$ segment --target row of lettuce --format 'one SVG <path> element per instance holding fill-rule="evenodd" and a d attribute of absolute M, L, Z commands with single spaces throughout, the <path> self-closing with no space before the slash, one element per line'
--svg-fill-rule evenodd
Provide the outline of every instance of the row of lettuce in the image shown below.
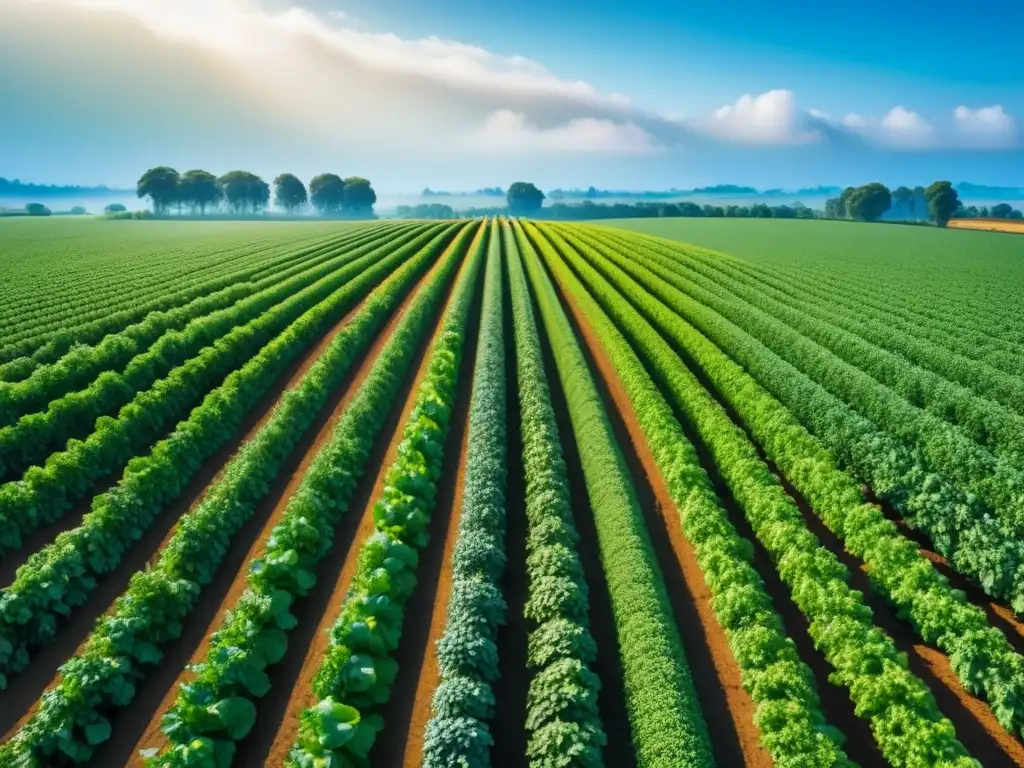
<path fill-rule="evenodd" d="M 203 400 L 147 453 L 130 459 L 120 480 L 109 490 L 94 497 L 89 511 L 78 526 L 59 535 L 20 566 L 13 582 L 0 592 L 0 686 L 29 663 L 29 654 L 54 638 L 64 617 L 83 604 L 103 576 L 112 572 L 141 534 L 172 501 L 180 496 L 203 463 L 228 441 L 285 368 L 402 263 L 437 236 L 430 230 L 400 246 L 385 242 L 368 255 L 345 266 L 289 298 L 240 329 L 229 333 L 202 355 L 182 365 L 160 390 Z M 39 485 L 26 482 L 11 487 L 21 515 L 3 517 L 4 532 L 14 538 L 60 516 L 69 505 L 68 496 L 84 494 L 95 479 L 109 471 L 101 457 L 116 449 L 121 460 L 134 455 L 127 447 L 132 436 L 147 429 L 160 412 L 135 402 L 123 410 L 121 418 L 101 424 L 101 430 L 41 472 Z M 221 384 L 213 374 L 201 375 L 209 362 L 219 370 Z M 203 397 L 201 382 L 213 386 Z"/>
<path fill-rule="evenodd" d="M 79 344 L 51 362 L 36 362 L 32 369 L 19 371 L 25 375 L 15 377 L 11 370 L 0 380 L 0 428 L 15 424 L 24 416 L 47 410 L 47 405 L 69 393 L 85 388 L 104 371 L 122 371 L 133 364 L 136 369 L 142 367 L 137 357 L 151 349 L 155 342 L 164 344 L 164 355 L 159 359 L 164 373 L 153 372 L 156 379 L 184 359 L 181 354 L 188 354 L 187 345 L 183 345 L 180 336 L 176 344 L 164 341 L 169 332 L 192 328 L 193 323 L 322 263 L 337 254 L 339 249 L 350 249 L 369 240 L 364 232 L 361 236 L 351 234 L 320 241 L 316 245 L 286 252 L 274 259 L 247 264 L 217 280 L 204 283 L 207 292 L 182 304 L 151 313 L 139 321 L 106 335 L 96 344 Z M 270 266 L 273 270 L 270 275 L 256 280 L 255 276 Z M 153 382 L 136 384 L 128 378 L 135 390 L 145 389 Z M 186 351 L 178 352 L 178 345 L 186 346 Z"/>
<path fill-rule="evenodd" d="M 626 242 L 613 246 L 611 238 L 597 238 L 572 228 L 563 231 L 574 244 L 573 266 L 608 307 L 634 315 L 630 321 L 619 321 L 623 328 L 636 328 L 647 320 L 705 373 L 714 389 L 737 414 L 756 439 L 850 553 L 864 560 L 873 587 L 907 618 L 922 639 L 944 651 L 968 692 L 987 698 L 996 717 L 1010 733 L 1020 733 L 1024 715 L 1020 704 L 1024 690 L 1024 661 L 1000 631 L 989 625 L 984 612 L 967 601 L 893 524 L 885 519 L 878 507 L 865 503 L 858 482 L 839 469 L 832 457 L 787 408 L 689 323 L 678 291 L 646 272 L 640 263 L 647 253 Z M 683 365 L 678 359 L 656 374 L 669 383 Z M 739 454 L 728 452 L 718 463 L 734 472 Z M 623 296 L 628 296 L 636 309 L 626 311 Z M 640 338 L 630 337 L 636 348 L 642 348 Z M 785 546 L 790 552 L 795 545 L 789 540 Z M 691 417 L 699 425 L 697 410 Z"/>
<path fill-rule="evenodd" d="M 192 239 L 177 247 L 157 242 L 140 254 L 119 244 L 112 246 L 116 254 L 76 253 L 73 258 L 76 271 L 54 270 L 43 277 L 44 292 L 34 285 L 32 294 L 19 302 L 14 294 L 1 310 L 0 327 L 6 331 L 0 349 L 0 381 L 16 382 L 28 377 L 39 365 L 55 362 L 77 344 L 95 345 L 107 335 L 144 320 L 148 313 L 172 309 L 237 281 L 236 273 L 248 274 L 250 280 L 261 280 L 274 272 L 278 263 L 287 263 L 289 255 L 337 238 L 334 234 L 320 232 L 310 237 L 240 241 L 236 236 L 197 245 Z M 95 259 L 96 271 L 84 274 Z"/>
<path fill-rule="evenodd" d="M 724 350 L 747 367 L 865 483 L 896 508 L 909 524 L 927 534 L 938 552 L 993 597 L 1010 600 L 1016 611 L 1024 610 L 1024 521 L 1020 499 L 1024 497 L 1024 473 L 1018 439 L 1022 419 L 1007 409 L 973 395 L 922 370 L 881 362 L 883 353 L 856 355 L 881 379 L 886 366 L 906 397 L 746 301 L 725 296 L 698 272 L 686 268 L 687 258 L 679 249 L 658 241 L 646 241 L 636 260 L 651 272 L 649 283 L 663 290 L 675 288 L 695 324 Z M 838 335 L 830 344 L 854 359 L 856 343 L 841 347 Z M 625 249 L 630 245 L 618 236 L 608 236 Z"/>
<path fill-rule="evenodd" d="M 257 332 L 264 328 L 272 334 L 291 321 L 302 307 L 320 300 L 337 285 L 381 256 L 381 240 L 373 239 L 358 247 L 332 249 L 319 264 L 302 264 L 281 274 L 281 279 L 233 304 L 195 318 L 182 329 L 169 331 L 129 360 L 122 371 L 106 370 L 89 380 L 84 389 L 70 391 L 49 403 L 44 411 L 32 413 L 0 430 L 0 478 L 14 480 L 19 474 L 32 487 L 40 483 L 40 471 L 61 463 L 68 440 L 80 440 L 96 455 L 97 471 L 113 471 L 129 455 L 161 433 L 165 425 L 179 421 L 224 370 L 236 360 L 224 353 L 249 349 L 266 338 Z M 103 418 L 124 423 L 124 429 L 116 432 L 124 443 L 121 454 L 104 447 L 114 439 L 113 430 L 106 430 L 106 443 L 96 443 Z M 5 488 L 0 488 L 0 515 L 12 512 L 4 495 Z M 257 325 L 266 316 L 273 316 L 278 323 Z M 25 384 L 33 386 L 41 383 L 30 378 Z M 111 464 L 109 468 L 100 463 L 104 459 Z"/>
<path fill-rule="evenodd" d="M 417 293 L 371 373 L 347 409 L 333 437 L 311 469 L 250 574 L 249 587 L 214 638 L 214 649 L 244 648 L 245 652 L 214 655 L 193 688 L 182 688 L 182 697 L 167 718 L 170 737 L 193 729 L 200 733 L 188 747 L 201 763 L 204 755 L 218 765 L 230 760 L 231 736 L 239 736 L 254 709 L 248 698 L 267 693 L 266 666 L 281 659 L 287 647 L 287 631 L 295 625 L 288 606 L 315 583 L 314 564 L 329 551 L 331 524 L 343 511 L 383 416 L 392 405 L 400 386 L 404 361 L 422 336 L 432 310 L 442 298 L 469 229 L 445 224 L 417 247 L 367 298 L 301 379 L 282 398 L 268 420 L 231 460 L 222 474 L 194 509 L 184 516 L 152 567 L 136 576 L 78 653 L 62 666 L 57 686 L 42 699 L 38 708 L 0 750 L 5 763 L 62 758 L 87 763 L 97 745 L 110 738 L 112 710 L 129 705 L 139 685 L 164 655 L 163 647 L 175 641 L 242 525 L 248 520 L 290 452 L 314 422 L 330 394 L 366 350 L 413 285 L 446 249 L 439 268 Z M 363 293 L 381 278 L 367 271 L 361 285 L 358 279 L 309 312 L 236 373 L 195 412 L 208 422 L 218 412 L 241 417 L 281 368 L 285 351 L 293 357 L 337 316 L 347 294 Z M 186 453 L 203 434 L 186 424 L 175 433 Z M 197 697 L 217 690 L 216 681 L 229 693 L 200 706 L 187 692 L 193 689 Z M 333 462 L 348 461 L 353 475 L 335 471 Z"/>

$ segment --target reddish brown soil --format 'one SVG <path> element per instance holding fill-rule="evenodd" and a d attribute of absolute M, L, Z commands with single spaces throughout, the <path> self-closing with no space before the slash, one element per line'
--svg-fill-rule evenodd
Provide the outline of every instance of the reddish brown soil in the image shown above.
<path fill-rule="evenodd" d="M 962 590 L 969 601 L 984 611 L 992 625 L 1001 631 L 1018 653 L 1024 653 L 1024 622 L 1014 614 L 1013 609 L 1004 601 L 995 599 L 989 596 L 974 582 L 955 570 L 945 557 L 931 549 L 931 543 L 926 535 L 912 528 L 908 524 L 889 503 L 881 499 L 868 487 L 863 489 L 867 500 L 879 506 L 885 516 L 899 527 L 902 534 L 918 545 L 919 550 L 947 579 L 953 588 Z"/>
<path fill-rule="evenodd" d="M 189 482 L 179 497 L 168 505 L 125 556 L 118 568 L 103 578 L 84 604 L 73 611 L 69 620 L 61 629 L 55 641 L 37 652 L 25 672 L 13 679 L 6 690 L 0 693 L 0 732 L 12 731 L 33 713 L 43 692 L 54 685 L 58 667 L 82 648 L 99 617 L 111 609 L 114 601 L 125 589 L 132 575 L 153 562 L 171 537 L 178 520 L 202 501 L 208 489 L 213 485 L 244 442 L 251 438 L 269 418 L 273 409 L 285 391 L 296 384 L 309 369 L 329 342 L 360 306 L 362 301 L 325 334 L 318 343 L 282 370 L 278 380 L 247 415 L 239 431 L 240 436 L 230 441 L 207 460 Z M 159 670 L 173 663 L 195 629 L 195 620 L 185 623 L 185 635 L 173 645 L 148 684 L 140 689 L 132 706 L 115 714 L 115 725 L 122 716 L 135 716 L 144 710 L 143 698 L 158 685 Z M 219 575 L 205 590 L 206 594 L 224 590 L 223 575 Z M 227 566 L 236 562 L 238 555 L 231 551 L 217 573 L 232 573 Z M 239 531 L 242 538 L 259 525 L 258 514 Z"/>
<path fill-rule="evenodd" d="M 740 672 L 729 647 L 727 637 L 715 618 L 711 605 L 711 596 L 692 547 L 683 534 L 679 521 L 679 513 L 661 476 L 622 384 L 591 326 L 566 294 L 563 301 L 596 381 L 619 444 L 633 479 L 684 647 L 699 700 L 709 727 L 716 762 L 722 765 L 771 766 L 773 761 L 760 742 L 760 733 L 754 722 L 754 705 L 742 686 Z"/>
<path fill-rule="evenodd" d="M 294 610 L 299 621 L 289 640 L 288 652 L 282 661 L 269 671 L 272 683 L 271 694 L 259 704 L 257 723 L 249 737 L 239 744 L 236 762 L 241 765 L 282 765 L 298 734 L 299 716 L 304 709 L 316 703 L 312 683 L 322 659 L 330 647 L 329 631 L 336 621 L 357 568 L 362 542 L 374 532 L 373 508 L 383 489 L 386 472 L 395 460 L 405 424 L 415 403 L 415 395 L 428 363 L 427 353 L 439 328 L 443 314 L 439 312 L 430 342 L 422 346 L 407 370 L 416 372 L 404 389 L 402 410 L 394 409 L 377 439 L 364 476 L 350 505 L 350 511 L 336 531 L 332 555 L 321 564 L 316 587 Z"/>
<path fill-rule="evenodd" d="M 168 742 L 161 729 L 161 718 L 177 697 L 180 683 L 190 678 L 192 673 L 186 666 L 196 663 L 206 656 L 212 635 L 222 624 L 227 612 L 235 604 L 247 587 L 247 563 L 261 553 L 271 530 L 280 520 L 315 456 L 329 440 L 345 409 L 355 396 L 397 323 L 425 278 L 421 278 L 411 289 L 361 359 L 333 393 L 314 423 L 318 428 L 308 430 L 276 477 L 270 491 L 257 506 L 256 512 L 235 538 L 214 582 L 204 590 L 203 598 L 191 615 L 184 636 L 173 645 L 160 667 L 148 676 L 146 686 L 133 703 L 132 711 L 121 710 L 114 724 L 118 745 L 110 744 L 110 765 L 123 765 L 127 761 L 140 766 L 139 750 L 165 747 Z M 346 320 L 358 311 L 358 307 L 346 316 Z M 133 744 L 132 752 L 125 752 L 125 748 Z M 140 700 L 144 694 L 146 707 Z M 329 340 L 325 339 L 320 352 Z"/>
<path fill-rule="evenodd" d="M 609 590 L 602 565 L 595 523 L 589 501 L 578 448 L 574 437 L 565 394 L 561 384 L 548 337 L 544 330 L 536 302 L 532 299 L 534 314 L 537 319 L 546 378 L 550 388 L 551 398 L 566 467 L 573 517 L 580 538 L 577 545 L 589 592 L 590 629 L 597 647 L 596 660 L 590 667 L 602 682 L 598 698 L 598 711 L 607 739 L 603 752 L 604 765 L 620 768 L 635 768 L 637 764 L 626 705 L 623 678 L 616 626 Z"/>
<path fill-rule="evenodd" d="M 982 759 L 985 765 L 1024 765 L 1024 749 L 1020 741 L 1002 729 L 988 705 L 965 690 L 950 666 L 948 658 L 941 651 L 923 644 L 910 626 L 898 618 L 892 607 L 872 590 L 865 564 L 846 550 L 842 543 L 824 524 L 807 501 L 785 477 L 781 470 L 770 460 L 738 414 L 720 395 L 698 366 L 676 347 L 677 352 L 705 388 L 719 403 L 733 422 L 741 428 L 801 511 L 809 528 L 847 567 L 851 574 L 850 586 L 861 592 L 874 614 L 874 622 L 891 637 L 899 649 L 907 655 L 911 670 L 929 687 L 939 704 L 940 710 L 953 722 L 959 739 L 973 755 Z M 940 556 L 932 552 L 924 552 L 933 562 L 942 561 L 955 588 L 971 587 L 975 602 L 1000 621 L 993 621 L 1019 649 L 1024 633 L 1009 609 L 977 598 L 979 590 L 953 571 Z M 842 725 L 836 723 L 850 739 L 846 746 L 848 753 L 862 765 L 870 764 L 854 752 L 853 744 L 861 739 Z M 788 628 L 793 629 L 787 614 L 783 613 Z M 867 499 L 873 503 L 879 501 L 872 496 Z M 826 705 L 826 716 L 833 719 Z M 802 658 L 809 659 L 800 648 Z M 872 762 L 881 759 L 871 755 Z"/>
<path fill-rule="evenodd" d="M 507 438 L 506 553 L 507 559 L 502 585 L 507 604 L 506 624 L 500 627 L 497 638 L 499 677 L 493 686 L 496 702 L 496 712 L 490 727 L 493 740 L 492 755 L 525 756 L 529 738 L 525 726 L 528 690 L 533 675 L 527 666 L 528 632 L 535 627 L 528 625 L 523 611 L 529 594 L 526 569 L 528 524 L 525 513 L 525 481 L 523 467 L 521 424 L 510 284 L 507 278 L 504 282 L 504 341 L 506 352 L 506 432 Z"/>
<path fill-rule="evenodd" d="M 372 765 L 420 766 L 424 731 L 431 714 L 431 698 L 440 678 L 435 647 L 444 629 L 451 586 L 450 560 L 458 534 L 458 523 L 463 501 L 469 435 L 468 422 L 475 368 L 482 293 L 478 288 L 476 296 L 467 326 L 457 392 L 445 445 L 442 475 L 437 484 L 438 493 L 430 523 L 430 545 L 422 552 L 417 574 L 418 584 L 405 610 L 401 643 L 395 655 L 400 671 L 389 700 L 380 711 L 388 726 L 387 737 L 377 739 L 369 758 Z"/>

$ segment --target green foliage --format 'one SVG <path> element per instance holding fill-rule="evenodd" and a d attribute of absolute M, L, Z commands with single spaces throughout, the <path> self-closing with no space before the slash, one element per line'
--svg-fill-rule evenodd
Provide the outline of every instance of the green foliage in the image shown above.
<path fill-rule="evenodd" d="M 931 219 L 940 227 L 945 226 L 948 221 L 960 205 L 958 194 L 949 181 L 936 181 L 926 188 L 924 193 Z"/>
<path fill-rule="evenodd" d="M 134 576 L 127 591 L 89 637 L 85 647 L 61 668 L 61 681 L 42 706 L 0 751 L 0 757 L 53 755 L 82 739 L 77 729 L 54 728 L 60 722 L 87 723 L 101 711 L 127 705 L 147 673 L 163 657 L 160 647 L 180 637 L 182 625 L 227 551 L 230 541 L 248 518 L 299 438 L 310 426 L 332 390 L 366 348 L 409 287 L 448 239 L 445 231 L 435 230 L 430 238 L 399 249 L 412 257 L 368 298 L 296 387 L 290 390 L 269 420 L 228 465 L 218 483 L 183 520 L 153 567 Z M 220 754 L 227 753 L 224 740 L 216 736 L 228 723 L 208 718 L 211 703 L 266 694 L 268 682 L 264 669 L 284 656 L 292 597 L 310 587 L 297 570 L 299 542 L 293 537 L 307 527 L 299 516 L 317 508 L 315 494 L 339 449 L 335 440 L 332 454 L 321 458 L 300 500 L 289 508 L 290 517 L 275 529 L 279 551 L 270 553 L 251 578 L 273 590 L 247 591 L 217 638 L 218 648 L 238 648 L 204 670 L 184 713 L 175 712 L 167 727 L 180 735 L 198 725 L 203 734 L 186 742 L 178 756 L 188 765 L 197 738 Z M 176 436 L 178 455 L 187 455 L 204 436 L 200 430 L 188 428 L 223 412 L 239 420 L 265 389 L 253 386 L 260 377 L 271 381 L 283 364 L 282 352 L 296 353 L 318 335 L 309 329 L 318 319 L 333 317 L 336 310 L 325 303 L 289 333 L 263 350 L 251 363 L 229 378 L 230 387 L 211 396 Z M 420 307 L 370 376 L 379 385 L 362 388 L 339 425 L 339 433 L 370 441 L 398 386 L 394 370 L 415 339 L 417 322 L 428 308 Z M 344 303 L 344 293 L 357 294 L 362 287 L 355 283 L 337 294 L 334 303 Z M 324 510 L 321 529 L 343 503 Z M 222 676 L 220 688 L 203 684 L 217 673 Z M 241 619 L 264 617 L 261 623 L 246 626 Z M 357 467 L 359 452 L 344 455 Z M 373 284 L 374 276 L 368 273 L 362 286 Z"/>
<path fill-rule="evenodd" d="M 844 584 L 849 575 L 832 554 L 818 544 L 794 506 L 738 427 L 734 426 L 662 339 L 652 332 L 637 312 L 629 308 L 591 268 L 588 284 L 600 287 L 618 314 L 620 327 L 628 334 L 629 342 L 646 349 L 652 366 L 701 435 L 761 541 L 772 556 L 797 605 L 808 616 L 811 636 L 836 670 L 831 679 L 848 686 L 859 713 L 870 718 L 883 755 L 894 765 L 973 764 L 954 737 L 951 724 L 942 718 L 927 688 L 908 671 L 905 661 L 885 635 L 871 625 L 869 610 L 861 604 L 861 596 Z M 595 241 L 596 250 L 582 249 L 588 261 L 632 296 L 644 296 L 643 290 L 610 262 L 626 262 Z M 640 301 L 645 313 L 666 328 L 679 324 L 674 315 L 650 295 Z"/>
<path fill-rule="evenodd" d="M 485 745 L 490 741 L 488 723 L 494 712 L 480 703 L 493 701 L 490 685 L 498 675 L 497 638 L 499 625 L 504 624 L 506 608 L 500 581 L 505 568 L 506 438 L 506 382 L 502 295 L 502 239 L 497 221 L 491 222 L 476 360 L 468 426 L 469 431 L 463 500 L 451 563 L 452 586 L 443 633 L 436 647 L 441 681 L 433 700 L 433 712 L 425 731 L 423 767 L 440 768 L 455 765 L 484 768 L 492 763 Z"/>
<path fill-rule="evenodd" d="M 294 174 L 286 173 L 277 176 L 273 181 L 275 190 L 274 199 L 277 206 L 288 213 L 293 214 L 305 207 L 308 201 L 308 195 L 305 185 Z"/>
<path fill-rule="evenodd" d="M 246 701 L 264 696 L 269 686 L 264 670 L 281 659 L 287 643 L 287 632 L 296 624 L 288 609 L 293 600 L 305 595 L 316 582 L 316 565 L 330 552 L 335 528 L 345 513 L 364 470 L 373 444 L 398 396 L 406 361 L 425 336 L 429 319 L 444 295 L 474 227 L 461 227 L 442 264 L 418 292 L 378 356 L 369 376 L 343 414 L 326 445 L 318 452 L 278 524 L 274 527 L 260 557 L 250 563 L 247 588 L 213 636 L 209 650 L 197 669 L 197 677 L 181 687 L 176 701 L 165 716 L 163 726 L 173 746 L 153 763 L 162 766 L 184 765 L 184 754 L 193 739 L 200 736 L 218 741 L 239 741 L 226 727 L 208 723 L 202 714 L 208 701 L 229 697 Z M 360 720 L 358 711 L 327 699 L 317 707 L 316 720 L 322 748 L 329 750 L 369 747 L 379 727 L 370 727 L 374 719 Z M 421 274 L 449 239 L 453 228 L 447 227 L 405 266 L 387 291 L 370 300 L 373 322 L 363 324 L 360 338 L 369 342 L 417 275 Z M 339 377 L 319 383 L 317 405 L 321 405 Z M 267 654 L 267 636 L 278 639 L 279 652 Z M 301 424 L 308 427 L 314 411 Z M 279 448 L 276 453 L 283 458 L 287 454 Z"/>
<path fill-rule="evenodd" d="M 22 670 L 28 662 L 27 651 L 50 641 L 57 631 L 57 618 L 83 603 L 95 587 L 97 577 L 116 568 L 130 542 L 151 524 L 166 502 L 182 492 L 186 479 L 228 438 L 244 416 L 241 403 L 250 404 L 272 384 L 275 374 L 342 314 L 424 243 L 423 239 L 395 250 L 391 244 L 378 242 L 374 251 L 330 273 L 304 290 L 284 292 L 285 299 L 247 324 L 233 329 L 207 352 L 184 363 L 152 393 L 142 393 L 140 402 L 124 407 L 118 419 L 102 418 L 97 432 L 66 455 L 54 454 L 43 469 L 30 472 L 30 482 L 9 486 L 5 499 L 18 510 L 5 521 L 11 530 L 30 530 L 43 520 L 49 503 L 52 516 L 63 511 L 61 500 L 75 489 L 85 489 L 109 461 L 125 462 L 134 452 L 132 437 L 140 434 L 152 440 L 147 430 L 160 423 L 160 395 L 166 396 L 177 410 L 197 397 L 222 380 L 176 430 L 155 445 L 148 455 L 133 458 L 118 485 L 93 499 L 92 508 L 79 525 L 33 555 L 19 571 L 13 583 L 0 592 L 0 636 L 9 645 L 0 647 L 0 673 L 9 674 Z M 174 423 L 166 413 L 166 427 Z"/>
<path fill-rule="evenodd" d="M 191 170 L 184 173 L 180 178 L 178 192 L 178 201 L 182 204 L 203 215 L 208 208 L 215 207 L 220 201 L 225 193 L 214 174 L 203 170 Z"/>
<path fill-rule="evenodd" d="M 517 216 L 534 216 L 541 210 L 545 196 L 534 184 L 526 182 L 515 182 L 510 185 L 506 194 L 506 198 L 510 215 Z"/>
<path fill-rule="evenodd" d="M 713 765 L 710 742 L 664 586 L 631 482 L 590 372 L 552 286 L 525 232 L 517 226 L 517 237 L 544 322 L 566 399 L 595 521 L 601 555 L 615 619 L 627 708 L 639 765 L 644 766 Z M 525 228 L 546 258 L 550 247 L 529 223 Z"/>
<path fill-rule="evenodd" d="M 891 207 L 892 199 L 890 191 L 883 184 L 876 182 L 856 188 L 845 202 L 846 214 L 851 218 L 867 221 L 873 221 L 877 219 Z"/>
<path fill-rule="evenodd" d="M 222 193 L 223 198 L 231 212 L 243 214 L 257 214 L 268 204 L 270 197 L 270 187 L 258 176 L 248 171 L 234 170 L 222 175 L 217 181 Z"/>
<path fill-rule="evenodd" d="M 865 504 L 857 480 L 839 469 L 834 458 L 789 412 L 745 371 L 682 319 L 667 312 L 667 307 L 657 310 L 657 325 L 688 352 L 749 427 L 768 454 L 809 501 L 828 527 L 842 539 L 848 550 L 865 561 L 872 585 L 909 619 L 922 639 L 946 652 L 966 689 L 989 700 L 998 719 L 1009 732 L 1019 733 L 1024 725 L 1024 661 L 999 631 L 989 625 L 983 610 L 969 604 L 962 593 L 954 589 L 912 542 L 900 534 L 896 526 L 885 518 L 877 506 Z M 635 283 L 622 279 L 616 284 L 625 291 L 643 290 Z M 716 259 L 717 268 L 728 271 L 729 267 Z M 653 298 L 645 304 L 655 307 Z"/>
<path fill-rule="evenodd" d="M 405 606 L 415 586 L 419 552 L 427 543 L 427 529 L 444 460 L 444 444 L 459 378 L 467 325 L 487 240 L 482 229 L 459 275 L 429 353 L 426 372 L 419 385 L 394 463 L 387 470 L 383 492 L 373 508 L 375 531 L 361 546 L 357 570 L 338 618 L 331 630 L 331 644 L 314 678 L 313 689 L 321 703 L 328 699 L 356 708 L 361 718 L 373 717 L 375 709 L 388 699 L 398 669 L 393 657 L 400 638 Z M 302 712 L 298 738 L 289 755 L 289 765 L 304 766 L 340 763 L 365 766 L 372 739 L 357 745 L 345 744 L 336 749 L 324 745 L 324 731 L 313 707 Z"/>
<path fill-rule="evenodd" d="M 180 175 L 175 169 L 164 166 L 148 169 L 139 179 L 136 186 L 137 196 L 141 198 L 150 197 L 155 215 L 164 215 L 179 201 L 179 193 Z"/>
<path fill-rule="evenodd" d="M 309 187 L 309 199 L 313 206 L 322 214 L 337 214 L 343 210 L 344 202 L 345 183 L 337 174 L 326 173 L 318 175 L 311 180 Z"/>

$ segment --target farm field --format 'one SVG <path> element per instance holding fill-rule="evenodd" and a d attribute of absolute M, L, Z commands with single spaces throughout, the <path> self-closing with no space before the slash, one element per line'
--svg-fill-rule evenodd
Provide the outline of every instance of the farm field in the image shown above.
<path fill-rule="evenodd" d="M 615 222 L 609 226 L 489 219 L 481 221 L 239 224 L 179 222 L 0 223 L 0 765 L 388 767 L 877 766 L 958 768 L 1024 765 L 1024 255 L 1006 235 L 824 222 L 678 220 Z"/>
<path fill-rule="evenodd" d="M 1024 234 L 1024 221 L 1017 220 L 995 219 L 954 219 L 949 222 L 948 226 L 954 228 L 965 229 L 984 230 L 1020 234 Z"/>

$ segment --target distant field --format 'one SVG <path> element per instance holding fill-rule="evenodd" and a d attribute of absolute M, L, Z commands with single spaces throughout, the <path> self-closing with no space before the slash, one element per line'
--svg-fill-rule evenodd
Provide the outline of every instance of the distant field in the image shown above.
<path fill-rule="evenodd" d="M 1024 261 L 1008 235 L 845 223 L 721 220 L 628 223 L 734 254 L 604 226 L 497 219 L 425 222 L 293 223 L 22 221 L 0 228 L 0 766 L 330 766 L 428 768 L 487 765 L 676 768 L 889 765 L 899 768 L 989 768 L 1024 764 Z"/>
<path fill-rule="evenodd" d="M 998 232 L 1024 234 L 1024 221 L 1016 220 L 994 219 L 959 219 L 950 221 L 948 226 L 952 228 L 962 229 L 983 230 Z"/>

